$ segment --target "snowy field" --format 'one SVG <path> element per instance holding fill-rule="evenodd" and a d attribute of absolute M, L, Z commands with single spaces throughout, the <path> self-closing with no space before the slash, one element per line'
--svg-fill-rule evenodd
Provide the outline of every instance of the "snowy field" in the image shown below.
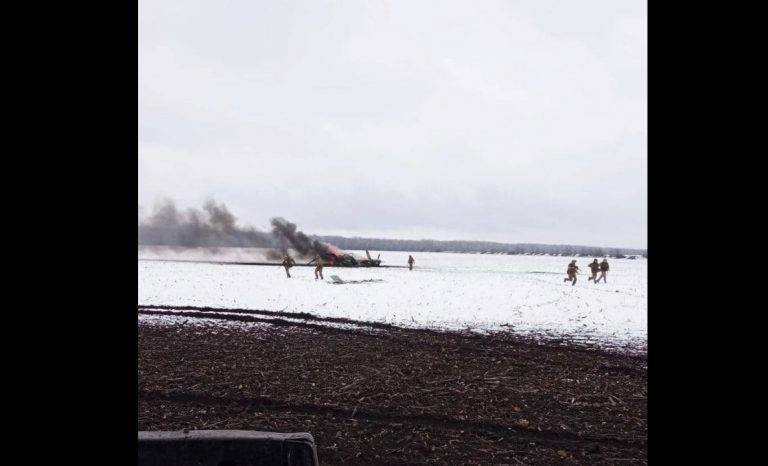
<path fill-rule="evenodd" d="M 569 334 L 597 342 L 629 342 L 643 347 L 647 338 L 647 259 L 609 259 L 611 266 L 607 284 L 587 282 L 589 257 L 576 258 L 582 271 L 575 287 L 563 281 L 570 257 L 526 256 L 438 253 L 413 253 L 416 263 L 414 270 L 388 268 L 324 268 L 325 282 L 315 281 L 312 267 L 296 267 L 291 270 L 292 278 L 288 280 L 282 267 L 149 261 L 143 259 L 163 258 L 220 261 L 264 261 L 260 250 L 227 248 L 216 254 L 203 250 L 170 252 L 156 248 L 141 248 L 139 252 L 138 272 L 139 284 L 138 303 L 144 305 L 184 305 L 310 313 L 325 317 L 341 317 L 398 324 L 402 326 L 478 330 L 510 330 L 523 333 Z M 381 252 L 382 265 L 406 265 L 408 252 Z M 330 275 L 336 274 L 344 280 L 382 279 L 382 282 L 336 285 L 330 283 Z"/>

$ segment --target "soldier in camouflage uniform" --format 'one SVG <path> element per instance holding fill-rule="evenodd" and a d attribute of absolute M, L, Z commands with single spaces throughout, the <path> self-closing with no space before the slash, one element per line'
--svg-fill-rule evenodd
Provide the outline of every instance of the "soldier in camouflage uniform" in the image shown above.
<path fill-rule="evenodd" d="M 289 256 L 291 255 L 285 255 L 285 256 L 281 264 L 285 269 L 287 277 L 287 278 L 291 278 L 289 271 L 290 268 L 295 265 L 295 261 Z"/>
<path fill-rule="evenodd" d="M 315 274 L 315 279 L 324 279 L 322 272 L 323 268 L 323 261 L 322 257 L 318 254 L 315 258 L 316 263 Z"/>
<path fill-rule="evenodd" d="M 600 270 L 601 274 L 599 278 L 595 281 L 595 283 L 599 282 L 602 278 L 604 283 L 607 283 L 607 279 L 606 275 L 609 270 L 609 265 L 607 259 L 608 258 L 604 258 L 602 262 L 600 264 Z"/>
<path fill-rule="evenodd" d="M 577 279 L 576 275 L 578 272 L 579 268 L 576 264 L 576 260 L 572 260 L 570 264 L 568 266 L 567 271 L 568 277 L 563 280 L 566 281 L 572 281 L 572 286 L 576 284 Z"/>
<path fill-rule="evenodd" d="M 595 258 L 592 263 L 588 264 L 591 271 L 591 278 L 590 276 L 587 281 L 592 280 L 596 282 L 597 274 L 599 272 L 600 266 L 597 259 Z"/>

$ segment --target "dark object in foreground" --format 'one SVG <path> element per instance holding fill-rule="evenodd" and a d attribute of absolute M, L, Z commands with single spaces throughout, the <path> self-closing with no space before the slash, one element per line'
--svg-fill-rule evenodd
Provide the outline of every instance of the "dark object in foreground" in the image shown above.
<path fill-rule="evenodd" d="M 189 465 L 214 466 L 237 466 L 241 465 L 262 466 L 318 466 L 318 461 L 313 437 L 308 433 L 280 433 L 237 430 L 200 430 L 196 431 L 139 431 L 138 436 L 138 466 L 184 466 Z"/>

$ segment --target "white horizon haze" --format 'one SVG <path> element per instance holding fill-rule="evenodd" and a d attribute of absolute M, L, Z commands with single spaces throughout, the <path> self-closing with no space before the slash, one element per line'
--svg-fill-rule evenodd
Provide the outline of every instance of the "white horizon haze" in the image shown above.
<path fill-rule="evenodd" d="M 408 239 L 463 240 L 647 248 L 647 3 L 630 1 L 375 1 L 290 0 L 281 2 L 253 1 L 139 0 L 139 204 L 147 214 L 160 199 L 171 198 L 181 207 L 200 207 L 207 198 L 227 205 L 240 224 L 268 231 L 270 217 L 283 216 L 308 234 Z"/>

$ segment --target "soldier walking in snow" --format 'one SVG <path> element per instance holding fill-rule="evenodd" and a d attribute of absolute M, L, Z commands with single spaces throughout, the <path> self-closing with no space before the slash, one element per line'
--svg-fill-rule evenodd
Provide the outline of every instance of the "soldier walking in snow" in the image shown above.
<path fill-rule="evenodd" d="M 290 268 L 295 265 L 295 261 L 289 256 L 291 255 L 286 254 L 281 264 L 285 269 L 287 277 L 287 278 L 291 278 L 289 271 Z"/>
<path fill-rule="evenodd" d="M 576 264 L 576 260 L 572 260 L 570 264 L 568 266 L 567 271 L 568 277 L 563 280 L 566 281 L 572 281 L 572 286 L 576 284 L 577 279 L 576 275 L 578 272 L 579 268 Z"/>
<path fill-rule="evenodd" d="M 596 282 L 597 274 L 599 272 L 600 268 L 600 264 L 599 264 L 597 259 L 595 258 L 593 262 L 589 264 L 589 267 L 591 271 L 591 278 L 590 276 L 587 281 L 592 280 Z"/>
<path fill-rule="evenodd" d="M 316 261 L 315 275 L 315 279 L 324 279 L 322 272 L 323 266 L 323 262 L 322 258 L 319 254 L 315 257 L 314 261 Z"/>
<path fill-rule="evenodd" d="M 603 283 L 607 283 L 607 279 L 606 275 L 609 270 L 609 265 L 607 259 L 608 258 L 604 258 L 602 262 L 600 264 L 600 270 L 601 274 L 600 277 L 594 282 L 596 283 L 600 281 L 600 279 L 603 279 Z"/>
<path fill-rule="evenodd" d="M 413 257 L 410 254 L 408 258 L 409 270 L 413 270 L 413 265 L 415 261 Z"/>

